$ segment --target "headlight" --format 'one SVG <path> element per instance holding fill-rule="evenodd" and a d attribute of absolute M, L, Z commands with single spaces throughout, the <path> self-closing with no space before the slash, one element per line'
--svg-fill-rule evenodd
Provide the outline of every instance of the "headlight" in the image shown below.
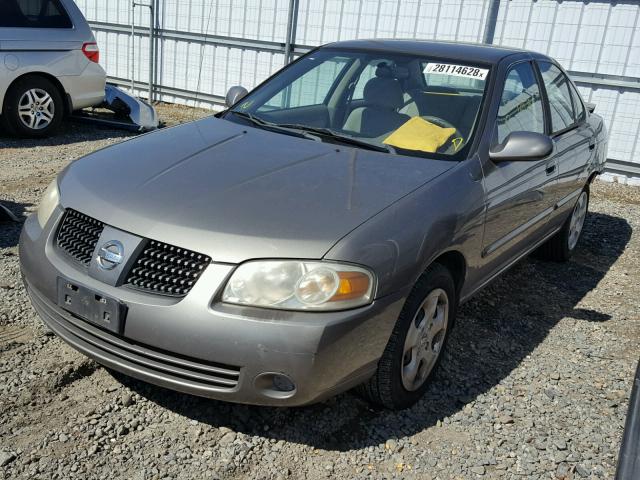
<path fill-rule="evenodd" d="M 350 265 L 325 262 L 293 261 L 277 261 L 270 260 L 248 262 L 239 266 L 228 281 L 223 294 L 222 302 L 280 309 L 301 310 L 339 310 L 361 306 L 371 302 L 374 285 L 373 275 L 366 269 Z"/>
<path fill-rule="evenodd" d="M 44 228 L 51 215 L 59 202 L 59 193 L 57 183 L 57 179 L 54 179 L 49 185 L 45 191 L 37 211 L 37 219 L 40 226 Z"/>

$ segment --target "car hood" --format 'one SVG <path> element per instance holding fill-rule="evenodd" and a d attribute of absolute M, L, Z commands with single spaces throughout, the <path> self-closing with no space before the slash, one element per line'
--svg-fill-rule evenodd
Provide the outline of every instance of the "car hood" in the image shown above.
<path fill-rule="evenodd" d="M 243 126 L 227 120 L 211 117 L 202 120 L 144 135 L 93 153 L 73 163 L 61 174 L 59 182 L 62 207 L 72 208 L 120 229 L 209 255 L 214 261 L 236 263 L 253 258 L 321 258 L 338 240 L 394 202 L 452 167 L 454 162 L 396 155 L 310 140 Z"/>

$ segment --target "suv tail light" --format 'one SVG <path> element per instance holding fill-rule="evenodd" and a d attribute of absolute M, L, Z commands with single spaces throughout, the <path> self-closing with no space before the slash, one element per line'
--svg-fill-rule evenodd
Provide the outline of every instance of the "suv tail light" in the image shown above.
<path fill-rule="evenodd" d="M 100 54 L 98 45 L 95 42 L 83 43 L 82 50 L 83 54 L 87 57 L 87 59 L 93 62 L 98 63 Z"/>

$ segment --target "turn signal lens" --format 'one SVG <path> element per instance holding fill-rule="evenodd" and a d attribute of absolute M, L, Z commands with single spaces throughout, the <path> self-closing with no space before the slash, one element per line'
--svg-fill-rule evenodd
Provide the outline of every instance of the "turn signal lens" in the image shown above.
<path fill-rule="evenodd" d="M 339 280 L 339 285 L 336 293 L 331 297 L 330 302 L 340 301 L 351 300 L 362 296 L 366 294 L 370 288 L 370 280 L 368 276 L 359 272 L 338 272 Z"/>
<path fill-rule="evenodd" d="M 373 298 L 374 277 L 371 272 L 361 267 L 330 262 L 317 262 L 282 260 L 250 261 L 239 266 L 228 281 L 222 296 L 222 302 L 229 303 L 290 310 L 338 310 L 357 307 L 370 303 Z"/>

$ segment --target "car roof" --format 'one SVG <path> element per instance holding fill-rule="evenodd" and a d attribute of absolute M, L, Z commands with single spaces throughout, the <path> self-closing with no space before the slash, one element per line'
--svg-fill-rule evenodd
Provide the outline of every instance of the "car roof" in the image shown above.
<path fill-rule="evenodd" d="M 368 40 L 353 40 L 336 42 L 325 45 L 326 48 L 353 49 L 395 53 L 405 53 L 460 60 L 493 64 L 497 64 L 503 59 L 510 56 L 519 54 L 523 56 L 531 55 L 539 58 L 545 56 L 529 51 L 515 48 L 481 44 L 457 42 L 447 42 L 428 40 L 404 39 L 370 39 Z"/>

